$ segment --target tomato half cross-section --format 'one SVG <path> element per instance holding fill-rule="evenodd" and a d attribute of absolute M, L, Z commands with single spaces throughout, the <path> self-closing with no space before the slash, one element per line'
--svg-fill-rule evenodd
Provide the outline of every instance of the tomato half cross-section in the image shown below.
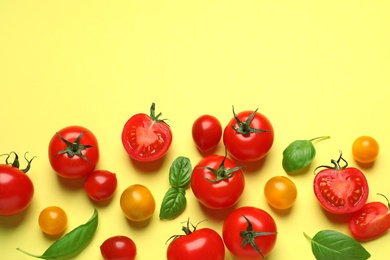
<path fill-rule="evenodd" d="M 155 115 L 155 105 L 153 102 L 150 111 L 150 115 L 142 113 L 133 115 L 125 124 L 123 129 L 121 138 L 124 148 L 131 158 L 138 161 L 147 162 L 158 160 L 166 154 L 172 142 L 172 133 L 168 124 L 166 124 L 164 120 L 159 118 L 162 114 Z"/>

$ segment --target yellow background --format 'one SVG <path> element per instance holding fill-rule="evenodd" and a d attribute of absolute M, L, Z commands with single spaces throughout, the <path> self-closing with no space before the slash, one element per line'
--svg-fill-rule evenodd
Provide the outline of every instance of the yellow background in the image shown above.
<path fill-rule="evenodd" d="M 77 259 L 101 259 L 99 246 L 107 237 L 120 234 L 130 236 L 138 246 L 138 259 L 165 259 L 166 241 L 171 235 L 180 234 L 182 224 L 189 216 L 194 223 L 207 219 L 200 227 L 211 227 L 221 233 L 222 222 L 230 210 L 216 212 L 202 208 L 188 188 L 186 195 L 188 202 L 186 210 L 175 220 L 159 221 L 158 214 L 161 201 L 168 188 L 168 170 L 173 160 L 179 156 L 188 156 L 194 166 L 201 158 L 191 138 L 191 125 L 197 117 L 206 113 L 216 116 L 225 126 L 232 116 L 232 105 L 239 111 L 257 109 L 271 120 L 275 131 L 274 145 L 263 163 L 250 165 L 245 169 L 246 188 L 238 206 L 251 205 L 265 209 L 274 217 L 279 229 L 277 244 L 267 259 L 314 259 L 309 242 L 303 235 L 304 231 L 310 236 L 323 229 L 334 229 L 349 234 L 345 218 L 328 216 L 321 209 L 312 192 L 313 171 L 315 167 L 337 158 L 341 149 L 351 166 L 359 167 L 365 172 L 371 189 L 369 200 L 384 201 L 374 194 L 380 192 L 389 196 L 390 146 L 388 117 L 390 110 L 390 1 L 265 1 L 261 0 L 229 1 L 202 0 L 194 1 L 138 1 L 38 0 L 32 1 L 0 0 L 0 153 L 18 152 L 37 156 L 28 174 L 35 186 L 35 196 L 28 210 L 14 217 L 0 217 L 0 259 L 30 259 L 14 248 L 18 247 L 39 255 L 54 241 L 40 232 L 37 220 L 40 210 L 49 205 L 60 205 L 69 215 L 68 231 L 87 221 L 97 206 L 100 220 L 98 229 L 91 243 L 78 255 Z M 102 205 L 91 202 L 83 190 L 82 182 L 61 181 L 50 167 L 47 154 L 49 140 L 57 130 L 74 123 L 89 128 L 98 138 L 101 156 L 98 168 L 116 171 L 119 183 L 114 199 Z M 174 138 L 169 152 L 160 163 L 144 165 L 130 161 L 121 144 L 122 127 L 129 117 L 136 113 L 148 113 L 152 102 L 156 102 L 156 110 L 169 120 Z M 297 139 L 308 139 L 329 134 L 331 139 L 316 142 L 317 157 L 302 175 L 290 177 L 298 187 L 298 199 L 289 212 L 276 212 L 268 206 L 263 195 L 264 183 L 274 175 L 286 175 L 281 165 L 282 152 L 289 143 Z M 149 222 L 141 225 L 127 222 L 119 207 L 119 195 L 128 186 L 139 182 L 150 188 L 156 200 L 156 212 Z M 360 135 L 371 135 L 381 144 L 380 156 L 371 168 L 362 168 L 351 158 L 352 141 Z M 363 244 L 372 255 L 372 259 L 389 259 L 389 233 L 379 239 Z M 224 154 L 222 141 L 215 153 Z M 227 250 L 225 259 L 233 259 Z"/>

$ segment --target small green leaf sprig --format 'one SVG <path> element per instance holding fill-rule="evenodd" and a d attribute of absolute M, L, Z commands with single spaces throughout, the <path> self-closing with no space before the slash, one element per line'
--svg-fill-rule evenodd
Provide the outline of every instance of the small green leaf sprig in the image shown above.
<path fill-rule="evenodd" d="M 187 201 L 185 195 L 185 189 L 189 187 L 192 171 L 192 166 L 190 160 L 186 157 L 180 156 L 174 160 L 170 168 L 169 173 L 169 181 L 171 186 L 165 194 L 161 204 L 159 218 L 165 220 L 172 219 L 176 217 L 183 212 L 186 206 Z"/>

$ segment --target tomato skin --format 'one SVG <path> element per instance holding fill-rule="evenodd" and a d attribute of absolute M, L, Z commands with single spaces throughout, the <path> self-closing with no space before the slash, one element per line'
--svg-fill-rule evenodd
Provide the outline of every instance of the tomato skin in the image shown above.
<path fill-rule="evenodd" d="M 225 256 L 225 249 L 223 241 L 221 237 L 217 232 L 212 229 L 206 228 L 196 230 L 188 235 L 180 236 L 171 242 L 168 247 L 167 252 L 167 260 L 181 260 L 185 259 L 192 260 L 223 260 Z"/>
<path fill-rule="evenodd" d="M 244 217 L 245 216 L 252 224 L 254 232 L 273 232 L 273 234 L 255 237 L 254 241 L 261 251 L 265 258 L 272 250 L 276 244 L 277 234 L 277 226 L 272 216 L 262 209 L 250 206 L 244 206 L 234 210 L 228 215 L 223 224 L 223 229 L 222 234 L 225 245 L 232 254 L 241 260 L 257 260 L 263 259 L 260 253 L 258 252 L 249 244 L 242 246 L 243 239 L 240 235 L 240 232 L 247 230 L 248 224 Z"/>
<path fill-rule="evenodd" d="M 119 235 L 117 236 L 113 236 L 107 239 L 102 243 L 100 247 L 101 255 L 102 255 L 104 260 L 134 260 L 137 254 L 137 249 L 136 245 L 132 239 L 126 236 L 123 236 Z"/>
<path fill-rule="evenodd" d="M 371 163 L 375 161 L 379 153 L 379 145 L 377 141 L 373 138 L 369 136 L 359 136 L 353 143 L 352 148 L 352 152 L 353 156 L 356 161 L 364 164 L 369 163 Z"/>
<path fill-rule="evenodd" d="M 199 116 L 194 122 L 192 128 L 192 136 L 195 143 L 197 147 L 201 153 L 205 153 L 210 151 L 214 149 L 218 144 L 221 139 L 222 135 L 222 128 L 221 124 L 217 118 L 211 115 L 206 115 Z"/>
<path fill-rule="evenodd" d="M 33 184 L 31 180 L 26 173 L 15 167 L 5 164 L 1 164 L 0 167 L 0 216 L 9 216 L 18 214 L 25 210 L 30 204 L 32 200 L 34 193 L 34 188 Z"/>
<path fill-rule="evenodd" d="M 230 178 L 226 178 L 217 182 L 210 182 L 209 180 L 216 181 L 216 175 L 211 172 L 207 167 L 217 170 L 224 159 L 224 156 L 216 155 L 210 155 L 201 159 L 195 167 L 194 167 L 191 178 L 191 187 L 194 194 L 200 203 L 209 208 L 214 209 L 226 209 L 236 204 L 239 200 L 243 192 L 245 185 L 245 181 L 244 176 L 241 170 L 234 171 L 234 175 Z M 225 157 L 224 166 L 227 169 L 231 169 L 237 167 L 236 164 L 229 159 Z"/>
<path fill-rule="evenodd" d="M 334 169 L 325 169 L 318 172 L 314 179 L 314 192 L 321 206 L 330 213 L 337 214 L 348 214 L 360 210 L 365 204 L 368 198 L 369 192 L 369 187 L 365 176 L 359 169 L 352 167 L 346 167 L 348 168 Z"/>
<path fill-rule="evenodd" d="M 102 201 L 111 198 L 114 194 L 117 187 L 117 181 L 116 174 L 106 170 L 96 170 L 87 177 L 84 187 L 86 192 L 91 199 L 95 201 Z"/>
<path fill-rule="evenodd" d="M 294 183 L 288 178 L 284 176 L 275 176 L 270 179 L 266 182 L 264 189 L 264 194 L 267 201 L 271 206 L 277 209 L 284 210 L 292 207 L 296 200 L 297 196 L 297 189 Z"/>
<path fill-rule="evenodd" d="M 161 114 L 154 116 L 154 102 L 151 108 L 151 116 L 141 113 L 133 115 L 125 124 L 121 136 L 122 143 L 126 151 L 132 159 L 142 162 L 149 162 L 157 160 L 164 156 L 167 152 L 172 142 L 172 133 L 170 127 L 162 120 L 157 119 Z"/>
<path fill-rule="evenodd" d="M 55 206 L 50 206 L 43 209 L 40 214 L 38 220 L 39 225 L 42 231 L 47 234 L 52 236 L 56 236 L 62 234 L 66 228 L 68 220 L 65 212 L 62 208 Z"/>
<path fill-rule="evenodd" d="M 132 221 L 136 222 L 140 222 L 145 221 L 152 217 L 155 210 L 155 200 L 152 194 L 148 188 L 142 185 L 138 184 L 134 184 L 125 189 L 122 193 L 120 200 L 120 206 L 126 218 Z"/>
<path fill-rule="evenodd" d="M 253 118 L 249 126 L 256 129 L 264 130 L 265 132 L 245 134 L 240 133 L 233 129 L 239 127 L 235 116 L 231 119 L 225 128 L 223 134 L 223 142 L 229 154 L 234 158 L 240 161 L 247 162 L 252 162 L 260 160 L 264 158 L 272 147 L 274 139 L 274 130 L 269 120 L 262 114 L 256 111 Z M 244 123 L 251 115 L 255 111 L 244 111 L 237 114 L 237 118 Z"/>
<path fill-rule="evenodd" d="M 86 128 L 81 126 L 68 126 L 59 131 L 51 138 L 48 151 L 49 159 L 51 166 L 58 175 L 67 179 L 75 179 L 84 177 L 93 172 L 99 160 L 99 149 L 98 142 L 94 134 Z M 58 134 L 68 141 L 74 143 L 77 139 L 83 133 L 80 140 L 80 145 L 88 145 L 92 146 L 81 150 L 81 153 L 87 160 L 76 154 L 72 156 L 65 152 L 65 153 L 58 154 L 69 146 L 58 136 Z"/>

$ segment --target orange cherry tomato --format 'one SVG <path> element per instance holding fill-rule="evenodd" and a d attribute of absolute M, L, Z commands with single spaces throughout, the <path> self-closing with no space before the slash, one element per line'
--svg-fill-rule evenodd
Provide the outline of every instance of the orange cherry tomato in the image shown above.
<path fill-rule="evenodd" d="M 377 141 L 373 138 L 369 136 L 360 136 L 353 142 L 352 149 L 352 153 L 354 158 L 357 162 L 364 163 L 372 163 L 377 158 L 379 151 L 379 145 Z"/>
<path fill-rule="evenodd" d="M 296 186 L 293 181 L 288 178 L 284 176 L 275 176 L 268 180 L 264 187 L 264 191 L 265 197 L 267 201 L 272 207 L 277 209 L 284 210 L 292 207 L 296 200 L 297 196 L 297 190 Z"/>
<path fill-rule="evenodd" d="M 50 235 L 54 236 L 62 234 L 66 228 L 68 219 L 67 220 L 67 216 L 65 212 L 62 208 L 55 206 L 49 206 L 42 210 L 40 214 L 38 219 L 39 225 L 42 231 L 47 234 Z"/>
<path fill-rule="evenodd" d="M 122 211 L 126 217 L 128 219 L 135 222 L 139 222 L 144 221 L 152 217 L 155 210 L 155 200 L 152 194 L 149 189 L 144 186 L 139 184 L 135 184 L 130 186 L 123 191 L 120 200 L 120 204 Z"/>

